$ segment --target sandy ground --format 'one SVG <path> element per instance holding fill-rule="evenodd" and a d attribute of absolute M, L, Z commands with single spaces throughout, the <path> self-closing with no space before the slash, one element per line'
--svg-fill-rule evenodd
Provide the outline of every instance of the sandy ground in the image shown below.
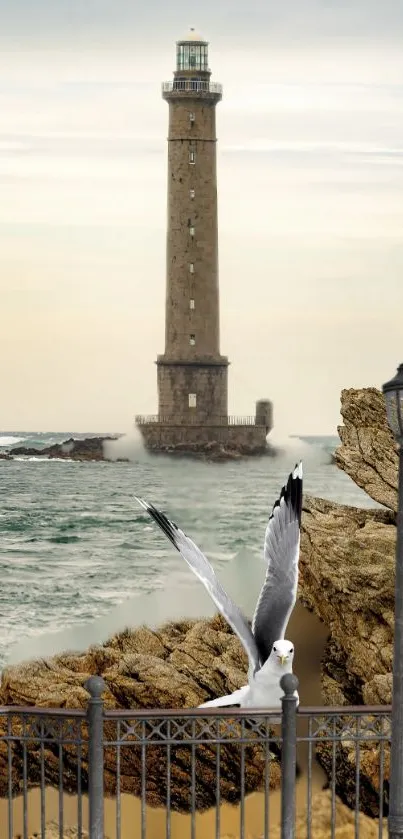
<path fill-rule="evenodd" d="M 320 661 L 327 636 L 326 628 L 314 617 L 299 605 L 294 609 L 287 635 L 296 642 L 296 652 L 295 670 L 300 680 L 300 694 L 301 706 L 321 705 L 320 684 Z M 142 837 L 141 824 L 141 802 L 129 795 L 121 795 L 121 839 L 163 839 L 166 835 L 167 814 L 165 810 L 147 807 L 145 814 L 145 832 Z M 246 799 L 244 815 L 245 823 L 245 837 L 262 835 L 264 827 L 264 794 L 255 792 Z M 220 809 L 220 835 L 240 836 L 240 807 L 223 804 Z M 213 839 L 216 835 L 216 810 L 212 809 L 202 814 L 197 814 L 195 820 L 195 839 Z M 299 750 L 298 759 L 302 772 L 297 784 L 297 810 L 302 813 L 306 808 L 306 787 L 307 747 L 304 743 Z M 171 813 L 170 839 L 191 839 L 191 816 Z M 41 827 L 39 790 L 32 790 L 28 796 L 28 833 L 40 832 Z M 116 807 L 114 799 L 105 802 L 105 836 L 111 839 L 118 839 L 116 829 Z M 59 798 L 56 790 L 47 789 L 45 801 L 45 821 L 58 820 Z M 77 798 L 63 796 L 64 827 L 77 826 Z M 23 835 L 23 815 L 22 798 L 17 798 L 13 805 L 13 836 Z M 280 792 L 270 794 L 270 824 L 278 824 L 280 820 Z M 0 839 L 8 837 L 8 802 L 0 799 Z M 324 781 L 322 770 L 315 763 L 313 771 L 312 793 L 321 789 Z M 83 797 L 83 826 L 87 828 L 88 816 L 88 801 Z"/>

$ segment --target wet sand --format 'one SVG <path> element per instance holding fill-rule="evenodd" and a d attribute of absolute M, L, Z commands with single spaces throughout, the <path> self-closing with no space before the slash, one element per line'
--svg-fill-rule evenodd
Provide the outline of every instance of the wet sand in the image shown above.
<path fill-rule="evenodd" d="M 320 662 L 328 632 L 318 619 L 298 604 L 294 610 L 287 635 L 294 640 L 296 645 L 295 671 L 300 681 L 299 693 L 302 706 L 321 705 L 320 680 Z M 121 839 L 130 839 L 141 836 L 141 802 L 130 795 L 121 795 Z M 245 837 L 263 835 L 264 825 L 264 793 L 255 793 L 248 796 L 245 802 Z M 146 806 L 146 839 L 162 839 L 166 834 L 166 811 L 162 808 L 153 808 Z M 240 807 L 224 804 L 220 808 L 220 836 L 232 835 L 236 837 L 240 835 Z M 305 812 L 307 795 L 306 774 L 309 747 L 302 743 L 298 753 L 298 762 L 301 772 L 297 785 L 297 812 Z M 216 808 L 201 814 L 196 814 L 196 839 L 213 839 L 216 835 Z M 40 832 L 40 790 L 32 790 L 28 796 L 28 833 Z M 191 818 L 187 815 L 171 813 L 171 839 L 186 839 L 191 837 Z M 116 839 L 116 808 L 114 800 L 105 800 L 105 837 Z M 64 827 L 77 826 L 77 798 L 65 795 L 64 800 Z M 48 789 L 46 793 L 46 821 L 58 820 L 59 798 L 56 790 Z M 281 802 L 279 790 L 270 794 L 269 815 L 270 824 L 279 824 Z M 22 798 L 14 800 L 13 835 L 23 834 Z M 0 836 L 7 836 L 8 814 L 8 801 L 0 800 Z M 312 794 L 323 787 L 325 776 L 318 764 L 313 765 Z M 83 826 L 88 827 L 88 800 L 83 796 Z"/>

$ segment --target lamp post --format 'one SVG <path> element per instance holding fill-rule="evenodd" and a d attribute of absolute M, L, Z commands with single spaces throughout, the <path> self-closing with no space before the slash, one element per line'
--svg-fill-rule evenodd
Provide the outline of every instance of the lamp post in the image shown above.
<path fill-rule="evenodd" d="M 389 788 L 389 808 L 388 827 L 390 839 L 403 839 L 403 364 L 401 364 L 395 377 L 383 386 L 383 391 L 386 403 L 388 422 L 399 448 L 399 469 L 396 558 L 395 604 L 393 672 L 391 750 Z"/>

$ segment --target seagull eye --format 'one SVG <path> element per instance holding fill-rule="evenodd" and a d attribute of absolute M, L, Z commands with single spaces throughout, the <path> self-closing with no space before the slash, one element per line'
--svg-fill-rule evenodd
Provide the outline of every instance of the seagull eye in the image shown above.
<path fill-rule="evenodd" d="M 276 652 L 277 652 L 277 649 L 274 645 L 273 647 L 273 651 Z"/>
<path fill-rule="evenodd" d="M 291 648 L 290 649 L 290 653 L 293 653 L 294 649 L 293 647 Z"/>

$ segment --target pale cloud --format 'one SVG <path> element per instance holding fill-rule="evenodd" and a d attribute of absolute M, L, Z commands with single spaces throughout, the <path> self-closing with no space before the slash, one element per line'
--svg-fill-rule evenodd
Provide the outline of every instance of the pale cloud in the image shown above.
<path fill-rule="evenodd" d="M 249 0 L 247 6 L 240 0 L 205 0 L 202 8 L 197 10 L 198 21 L 189 21 L 189 3 L 181 0 L 168 4 L 163 0 L 150 0 L 146 4 L 130 0 L 34 0 L 13 0 L 12 4 L 5 0 L 0 0 L 3 32 L 8 35 L 59 33 L 62 28 L 67 35 L 78 37 L 82 34 L 98 33 L 107 30 L 110 35 L 123 32 L 134 39 L 136 33 L 152 33 L 155 41 L 161 41 L 161 32 L 173 32 L 177 35 L 190 24 L 197 23 L 199 29 L 212 35 L 223 34 L 253 35 L 257 41 L 268 33 L 277 36 L 299 36 L 312 37 L 325 35 L 350 37 L 357 35 L 361 38 L 374 36 L 378 39 L 396 37 L 396 31 L 402 25 L 403 15 L 400 0 L 386 0 L 381 4 L 376 0 L 289 0 L 285 3 L 256 0 Z"/>
<path fill-rule="evenodd" d="M 222 350 L 230 356 L 230 410 L 250 414 L 258 396 L 274 398 L 276 425 L 286 431 L 332 432 L 337 422 L 341 387 L 379 384 L 400 361 L 403 257 L 403 199 L 402 50 L 395 40 L 401 5 L 386 2 L 389 15 L 371 0 L 350 5 L 292 1 L 287 4 L 253 4 L 232 18 L 230 31 L 224 29 L 225 2 L 214 12 L 207 2 L 200 25 L 211 40 L 212 77 L 224 83 L 224 101 L 217 107 Z M 135 412 L 156 410 L 155 356 L 163 350 L 164 332 L 167 108 L 160 98 L 160 81 L 171 76 L 175 38 L 189 23 L 184 4 L 176 2 L 168 25 L 166 6 L 149 3 L 131 33 L 132 44 L 84 40 L 85 27 L 106 25 L 114 11 L 114 32 L 133 18 L 134 3 L 74 3 L 32 4 L 45 24 L 42 35 L 23 0 L 7 5 L 3 38 L 7 54 L 0 85 L 0 112 L 6 116 L 0 136 L 0 252 L 2 425 L 11 428 L 124 429 Z M 10 37 L 25 7 L 27 40 Z M 60 23 L 69 15 L 77 36 L 74 46 Z M 145 41 L 156 10 L 161 11 L 150 48 Z M 358 11 L 365 9 L 364 29 L 358 42 Z M 307 31 L 313 28 L 304 41 L 294 37 L 299 25 Z M 56 33 L 44 50 L 39 39 L 51 31 Z M 263 45 L 260 22 L 267 24 L 268 49 Z M 329 38 L 344 30 L 352 38 Z"/>

